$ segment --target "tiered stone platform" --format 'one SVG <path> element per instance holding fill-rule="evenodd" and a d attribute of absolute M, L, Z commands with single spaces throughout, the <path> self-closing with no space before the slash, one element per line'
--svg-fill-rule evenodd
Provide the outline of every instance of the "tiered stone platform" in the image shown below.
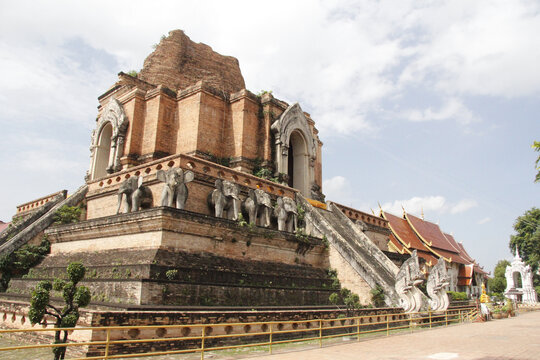
<path fill-rule="evenodd" d="M 301 240 L 290 233 L 265 228 L 242 226 L 237 222 L 197 213 L 165 207 L 158 207 L 133 213 L 116 215 L 93 219 L 74 224 L 50 227 L 46 232 L 51 242 L 51 253 L 24 278 L 11 280 L 9 293 L 29 294 L 38 280 L 64 274 L 66 265 L 74 261 L 81 261 L 88 269 L 84 284 L 91 289 L 94 303 L 116 303 L 140 305 L 148 304 L 205 306 L 294 305 L 326 305 L 333 290 L 327 271 L 329 266 L 327 250 L 321 239 L 310 237 Z"/>

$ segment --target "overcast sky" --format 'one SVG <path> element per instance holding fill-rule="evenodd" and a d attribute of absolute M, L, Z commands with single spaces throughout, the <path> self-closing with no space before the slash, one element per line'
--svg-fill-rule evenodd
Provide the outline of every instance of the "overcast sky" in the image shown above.
<path fill-rule="evenodd" d="M 89 165 L 90 134 L 95 124 L 97 98 L 115 82 L 119 71 L 139 70 L 154 44 L 171 29 L 183 29 L 193 41 L 207 44 L 220 53 L 237 57 L 249 91 L 272 90 L 275 97 L 291 103 L 297 102 L 315 119 L 323 145 L 323 190 L 329 199 L 367 211 L 376 210 L 379 202 L 385 210 L 400 216 L 402 207 L 417 216 L 422 209 L 427 217 L 464 244 L 470 255 L 491 271 L 498 260 L 511 257 L 507 246 L 515 218 L 534 206 L 539 206 L 540 184 L 533 184 L 535 154 L 530 145 L 540 138 L 540 1 L 488 1 L 225 1 L 0 1 L 0 6 L 0 151 L 1 185 L 0 220 L 9 221 L 17 205 L 65 188 L 72 192 L 82 184 Z"/>

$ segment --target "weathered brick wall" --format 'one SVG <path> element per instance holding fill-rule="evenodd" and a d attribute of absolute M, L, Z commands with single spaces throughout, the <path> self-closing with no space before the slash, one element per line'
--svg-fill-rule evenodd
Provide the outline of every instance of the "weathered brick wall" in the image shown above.
<path fill-rule="evenodd" d="M 225 157 L 230 156 L 230 150 L 224 146 L 224 141 L 226 132 L 225 125 L 225 121 L 229 108 L 225 103 L 223 99 L 212 94 L 204 92 L 200 96 L 200 110 L 198 119 L 193 119 L 190 121 L 198 121 L 198 131 L 196 135 L 197 141 L 197 150 L 203 153 L 210 154 L 219 157 Z"/>
<path fill-rule="evenodd" d="M 138 77 L 146 82 L 157 85 L 161 84 L 171 89 L 183 89 L 201 80 L 207 81 L 215 88 L 231 93 L 246 88 L 237 59 L 233 57 L 221 55 L 213 51 L 210 46 L 199 43 L 195 43 L 181 30 L 170 31 L 168 36 L 160 41 L 153 53 L 148 56 L 145 60 L 143 69 L 139 73 Z"/>
<path fill-rule="evenodd" d="M 274 199 L 278 196 L 285 196 L 294 198 L 295 194 L 294 190 L 278 184 L 258 178 L 250 174 L 233 170 L 198 158 L 182 155 L 175 155 L 131 168 L 89 183 L 90 188 L 87 198 L 87 220 L 116 214 L 118 201 L 117 194 L 118 189 L 123 181 L 132 176 L 144 176 L 144 185 L 150 189 L 153 195 L 153 207 L 160 206 L 161 193 L 165 184 L 157 179 L 156 174 L 158 170 L 166 170 L 172 167 L 181 167 L 185 169 L 194 171 L 196 175 L 195 181 L 188 184 L 189 196 L 186 205 L 186 210 L 208 215 L 212 215 L 211 210 L 208 206 L 207 199 L 209 193 L 213 191 L 215 179 L 219 178 L 231 181 L 240 185 L 243 193 L 242 199 L 246 196 L 249 188 L 260 188 L 270 194 Z"/>
<path fill-rule="evenodd" d="M 136 326 L 153 325 L 157 327 L 132 330 L 122 330 L 111 332 L 111 339 L 137 339 L 176 338 L 201 336 L 203 327 L 206 335 L 230 335 L 235 334 L 269 332 L 269 324 L 243 325 L 247 322 L 274 322 L 273 329 L 279 331 L 313 329 L 313 332 L 304 332 L 312 336 L 318 336 L 319 319 L 336 319 L 340 316 L 345 315 L 345 310 L 333 309 L 325 309 L 309 310 L 295 309 L 293 310 L 225 311 L 218 311 L 146 312 L 94 312 L 92 320 L 92 326 Z M 110 348 L 110 354 L 123 354 L 165 350 L 174 350 L 200 347 L 200 341 L 193 340 L 144 343 L 129 343 L 116 346 Z M 366 316 L 360 320 L 364 330 L 369 330 L 375 327 L 369 323 L 382 322 L 389 313 L 391 320 L 407 319 L 400 308 L 382 308 L 380 309 L 360 309 L 353 312 L 355 316 Z M 337 332 L 331 328 L 351 325 L 351 330 L 355 330 L 355 320 L 343 320 L 324 321 L 325 335 Z M 205 343 L 207 347 L 219 345 L 238 343 L 238 338 L 225 339 L 207 339 Z M 242 343 L 268 341 L 268 336 L 242 337 Z M 87 356 L 103 355 L 103 346 L 93 346 Z M 103 342 L 105 333 L 95 331 L 91 340 Z M 292 334 L 274 334 L 273 339 L 277 340 L 290 338 Z M 159 325 L 194 325 L 192 326 L 173 328 L 159 327 Z M 306 322 L 301 320 L 313 320 Z M 379 328 L 387 325 L 383 324 Z"/>
<path fill-rule="evenodd" d="M 202 92 L 197 93 L 182 96 L 179 94 L 178 98 L 177 114 L 178 122 L 178 128 L 176 144 L 176 153 L 193 153 L 197 150 L 197 146 L 199 127 L 199 118 Z"/>
<path fill-rule="evenodd" d="M 342 287 L 347 288 L 359 296 L 360 303 L 365 305 L 371 303 L 371 288 L 367 282 L 361 278 L 355 270 L 339 253 L 332 245 L 329 249 L 329 260 L 331 268 L 337 270 L 338 277 Z"/>
<path fill-rule="evenodd" d="M 291 233 L 258 227 L 240 227 L 238 222 L 166 207 L 160 207 L 133 213 L 98 218 L 74 224 L 50 227 L 47 231 L 51 244 L 51 254 L 29 272 L 23 279 L 12 279 L 8 292 L 14 294 L 30 294 L 38 280 L 64 276 L 67 265 L 74 261 L 81 261 L 88 269 L 84 284 L 90 288 L 94 301 L 133 304 L 206 305 L 315 305 L 328 304 L 328 297 L 333 290 L 332 282 L 326 270 L 329 266 L 327 250 L 320 239 L 314 238 L 299 240 Z M 174 276 L 167 273 L 174 269 Z"/>

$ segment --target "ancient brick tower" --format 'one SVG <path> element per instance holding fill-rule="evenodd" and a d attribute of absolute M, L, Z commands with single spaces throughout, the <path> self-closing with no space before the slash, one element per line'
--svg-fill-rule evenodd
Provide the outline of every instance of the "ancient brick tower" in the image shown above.
<path fill-rule="evenodd" d="M 234 169 L 251 173 L 255 167 L 265 166 L 288 185 L 299 190 L 305 197 L 322 200 L 321 146 L 313 120 L 296 104 L 290 105 L 276 99 L 270 93 L 258 97 L 246 89 L 237 59 L 216 53 L 207 45 L 194 43 L 180 30 L 174 30 L 160 42 L 153 53 L 148 56 L 144 63 L 144 67 L 136 77 L 120 73 L 118 82 L 99 98 L 100 104 L 96 127 L 92 135 L 91 158 L 88 180 L 92 181 L 122 170 L 171 155 L 186 154 L 227 164 Z"/>

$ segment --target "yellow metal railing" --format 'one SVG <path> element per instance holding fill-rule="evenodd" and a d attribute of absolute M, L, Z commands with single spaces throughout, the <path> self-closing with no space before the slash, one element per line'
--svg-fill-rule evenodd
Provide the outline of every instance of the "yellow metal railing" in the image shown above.
<path fill-rule="evenodd" d="M 311 341 L 317 341 L 320 348 L 325 340 L 345 336 L 356 337 L 359 342 L 363 334 L 384 333 L 388 336 L 393 332 L 418 329 L 429 329 L 435 326 L 447 326 L 453 323 L 461 323 L 474 320 L 479 311 L 473 307 L 462 307 L 441 312 L 396 313 L 357 316 L 340 318 L 286 321 L 174 325 L 124 326 L 92 327 L 62 328 L 70 332 L 91 331 L 94 341 L 71 342 L 64 344 L 35 344 L 0 348 L 0 352 L 17 351 L 28 349 L 60 347 L 88 347 L 90 355 L 97 352 L 100 355 L 74 359 L 116 359 L 174 354 L 199 353 L 203 360 L 205 352 L 266 346 L 271 355 L 274 345 Z M 184 342 L 183 349 L 180 344 L 177 349 L 126 354 L 119 353 L 123 344 L 174 342 Z M 37 334 L 49 332 L 52 339 L 53 332 L 59 330 L 52 328 L 42 328 L 40 329 L 12 329 L 0 330 L 0 335 L 33 333 Z M 160 329 L 161 336 L 156 337 L 126 339 L 128 330 L 136 329 L 138 335 L 144 330 Z M 162 337 L 170 330 L 177 330 L 185 336 Z M 243 344 L 227 345 L 226 341 L 232 339 L 243 340 Z M 232 333 L 233 327 L 241 327 L 244 331 Z M 199 334 L 190 336 L 192 328 Z M 261 331 L 250 332 L 257 326 Z M 124 337 L 119 339 L 113 339 L 113 337 Z M 291 329 L 283 329 L 287 325 Z M 219 334 L 212 335 L 214 331 Z"/>

